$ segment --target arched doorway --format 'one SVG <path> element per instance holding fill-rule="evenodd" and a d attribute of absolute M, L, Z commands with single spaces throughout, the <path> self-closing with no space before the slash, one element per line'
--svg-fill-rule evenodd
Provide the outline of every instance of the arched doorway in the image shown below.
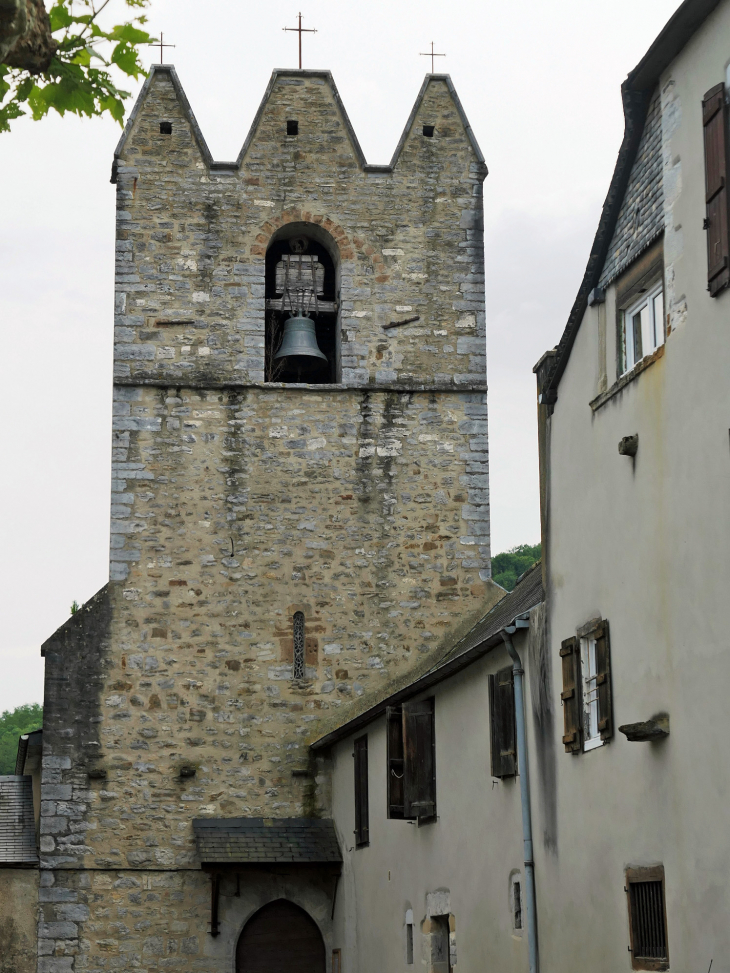
<path fill-rule="evenodd" d="M 238 942 L 236 958 L 236 973 L 325 973 L 326 966 L 324 942 L 316 924 L 306 912 L 288 900 L 281 899 L 266 905 L 253 915 L 244 928 Z"/>

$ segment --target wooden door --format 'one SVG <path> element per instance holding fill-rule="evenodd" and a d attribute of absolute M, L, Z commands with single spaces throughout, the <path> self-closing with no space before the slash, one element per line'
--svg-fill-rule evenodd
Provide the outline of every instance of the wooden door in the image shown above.
<path fill-rule="evenodd" d="M 316 924 L 309 915 L 293 903 L 282 899 L 269 904 L 255 913 L 245 926 L 238 942 L 236 968 L 237 973 L 325 973 L 326 969 L 324 942 Z"/>

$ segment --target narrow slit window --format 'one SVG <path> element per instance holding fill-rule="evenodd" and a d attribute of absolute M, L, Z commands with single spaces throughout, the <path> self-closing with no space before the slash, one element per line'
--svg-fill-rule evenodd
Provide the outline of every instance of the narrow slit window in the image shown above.
<path fill-rule="evenodd" d="M 434 138 L 435 129 L 435 125 L 423 125 L 423 135 L 427 138 Z"/>
<path fill-rule="evenodd" d="M 516 877 L 513 881 L 513 897 L 513 926 L 516 931 L 521 931 L 523 927 L 522 902 L 522 891 L 520 878 Z"/>
<path fill-rule="evenodd" d="M 287 136 L 298 136 L 298 120 L 287 120 Z"/>
<path fill-rule="evenodd" d="M 299 611 L 294 614 L 293 621 L 293 638 L 294 642 L 293 657 L 293 666 L 292 675 L 294 679 L 303 679 L 305 676 L 305 622 L 304 613 Z"/>
<path fill-rule="evenodd" d="M 172 135 L 172 123 L 164 121 L 160 123 L 160 134 L 165 135 Z"/>
<path fill-rule="evenodd" d="M 412 910 L 408 909 L 406 913 L 406 922 L 405 926 L 406 934 L 406 964 L 410 966 L 414 964 L 414 955 L 413 951 L 414 943 L 414 934 L 413 915 Z"/>

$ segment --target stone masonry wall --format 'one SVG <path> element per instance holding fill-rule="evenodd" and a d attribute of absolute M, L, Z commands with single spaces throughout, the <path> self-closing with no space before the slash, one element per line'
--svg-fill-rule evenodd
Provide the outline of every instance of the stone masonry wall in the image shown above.
<path fill-rule="evenodd" d="M 210 884 L 197 859 L 191 822 L 196 817 L 329 815 L 327 767 L 313 762 L 307 744 L 328 726 L 442 652 L 503 593 L 491 582 L 481 188 L 486 171 L 448 79 L 434 76 L 425 85 L 392 168 L 366 166 L 329 75 L 309 72 L 276 73 L 238 164 L 213 164 L 174 74 L 163 67 L 151 73 L 115 161 L 118 207 L 110 583 L 46 643 L 46 706 L 42 787 L 40 973 L 138 969 L 230 970 L 231 944 L 213 948 L 208 932 Z M 264 384 L 264 260 L 268 242 L 293 223 L 299 232 L 326 233 L 338 263 L 342 380 L 336 387 Z M 306 678 L 293 680 L 293 614 L 305 614 Z M 417 315 L 420 321 L 386 332 L 383 323 Z M 289 118 L 298 119 L 300 136 L 285 136 Z M 172 122 L 172 135 L 160 134 L 160 121 Z M 435 138 L 424 137 L 423 124 L 435 125 Z"/>
<path fill-rule="evenodd" d="M 343 383 L 350 385 L 468 386 L 485 384 L 485 331 L 482 208 L 482 181 L 487 170 L 475 155 L 446 80 L 430 81 L 393 171 L 365 167 L 328 75 L 305 72 L 276 75 L 240 167 L 212 168 L 170 73 L 156 69 L 116 166 L 118 208 L 117 221 L 116 374 L 117 378 L 208 385 L 263 382 L 264 298 L 264 259 L 268 241 L 285 223 L 312 223 L 329 233 L 339 253 Z M 383 331 L 382 324 L 418 314 L 422 318 L 416 327 Z M 299 121 L 299 136 L 286 137 L 286 119 Z M 160 135 L 160 120 L 171 120 L 173 135 Z M 422 136 L 424 123 L 436 126 L 433 139 Z"/>

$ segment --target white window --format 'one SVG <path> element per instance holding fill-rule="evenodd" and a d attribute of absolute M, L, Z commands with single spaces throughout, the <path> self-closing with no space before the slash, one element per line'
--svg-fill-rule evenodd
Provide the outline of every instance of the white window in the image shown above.
<path fill-rule="evenodd" d="M 583 686 L 583 750 L 587 751 L 602 745 L 604 741 L 601 737 L 599 727 L 599 707 L 596 657 L 596 638 L 583 638 L 581 642 L 581 666 Z"/>
<path fill-rule="evenodd" d="M 664 301 L 662 284 L 660 283 L 641 296 L 641 298 L 623 312 L 624 372 L 629 371 L 643 358 L 653 353 L 664 341 Z"/>

